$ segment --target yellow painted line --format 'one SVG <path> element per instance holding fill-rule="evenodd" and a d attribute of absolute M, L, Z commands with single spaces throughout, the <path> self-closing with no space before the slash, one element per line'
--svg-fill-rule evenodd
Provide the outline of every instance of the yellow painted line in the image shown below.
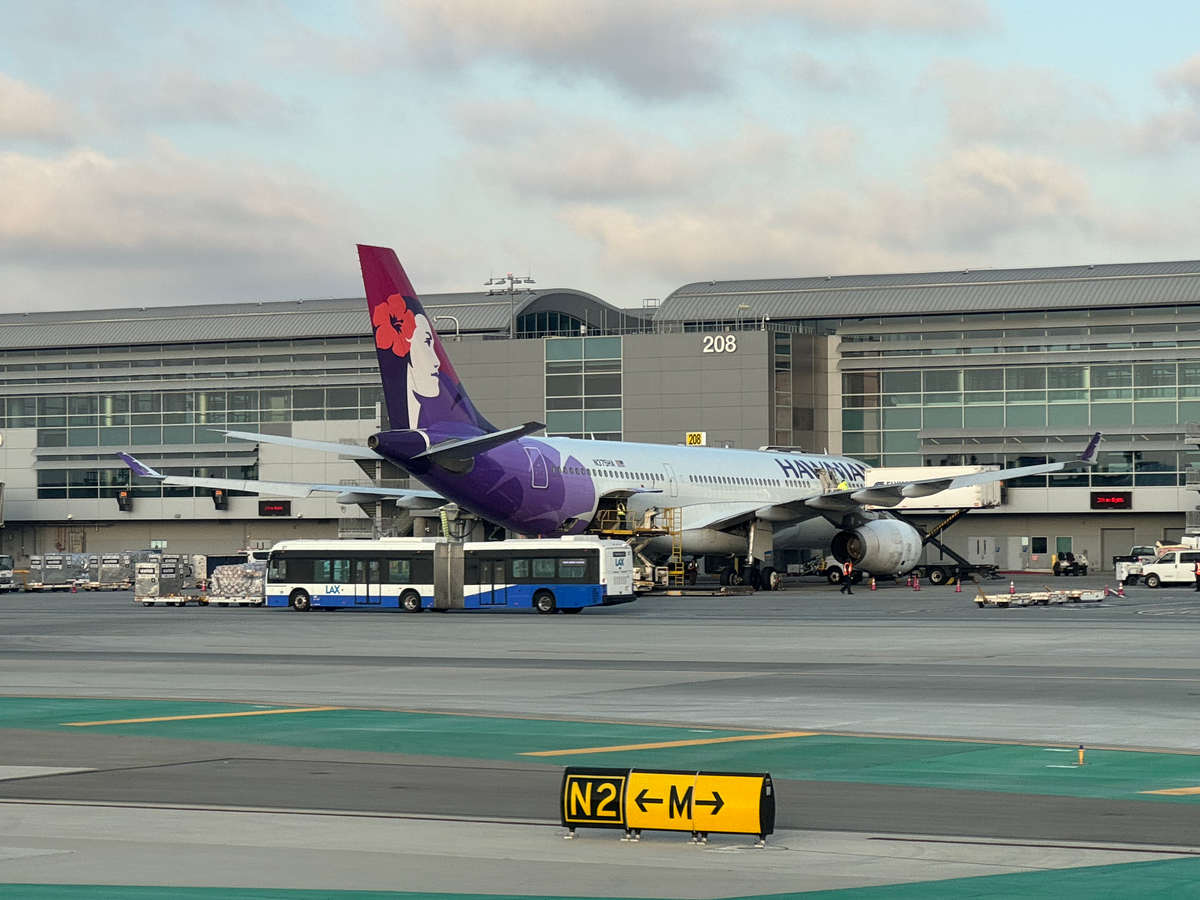
<path fill-rule="evenodd" d="M 1148 794 L 1179 796 L 1200 795 L 1200 787 L 1188 787 L 1184 788 L 1166 789 L 1150 791 L 1144 791 L 1140 793 Z"/>
<path fill-rule="evenodd" d="M 321 707 L 280 709 L 209 714 L 186 715 L 83 722 L 61 723 L 62 725 L 78 727 L 176 721 L 224 718 L 302 713 L 336 710 L 340 707 L 323 706 Z"/>
<path fill-rule="evenodd" d="M 589 748 L 526 752 L 519 755 L 546 757 L 639 750 L 671 748 L 751 741 L 757 741 L 814 736 L 817 732 L 787 732 L 777 733 L 702 739 L 695 739 L 663 742 Z"/>

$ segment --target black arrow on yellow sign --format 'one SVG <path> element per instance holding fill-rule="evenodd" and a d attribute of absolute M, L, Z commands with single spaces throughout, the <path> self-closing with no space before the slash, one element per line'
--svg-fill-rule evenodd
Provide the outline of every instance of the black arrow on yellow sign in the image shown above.
<path fill-rule="evenodd" d="M 713 794 L 713 800 L 695 800 L 695 806 L 712 806 L 711 815 L 717 815 L 725 803 L 718 792 L 714 789 Z"/>
<path fill-rule="evenodd" d="M 635 799 L 635 803 L 643 813 L 647 813 L 646 804 L 662 804 L 664 801 L 660 798 L 647 798 L 648 788 L 642 790 Z"/>

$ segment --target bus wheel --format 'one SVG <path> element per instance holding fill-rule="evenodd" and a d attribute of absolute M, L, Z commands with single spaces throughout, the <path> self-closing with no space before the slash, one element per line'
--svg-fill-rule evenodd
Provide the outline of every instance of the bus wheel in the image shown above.
<path fill-rule="evenodd" d="M 403 610 L 410 613 L 418 613 L 422 611 L 422 598 L 417 592 L 409 590 L 405 592 L 400 599 L 400 604 Z"/>
<path fill-rule="evenodd" d="M 309 594 L 302 589 L 298 589 L 291 594 L 289 601 L 295 610 L 300 611 L 308 611 L 311 607 L 311 602 Z"/>
<path fill-rule="evenodd" d="M 583 607 L 570 607 L 568 608 L 562 608 L 561 612 L 565 614 L 577 614 L 583 612 Z"/>
<path fill-rule="evenodd" d="M 551 614 L 555 612 L 557 608 L 556 600 L 553 594 L 549 591 L 538 591 L 533 598 L 533 605 L 540 613 L 547 614 Z"/>

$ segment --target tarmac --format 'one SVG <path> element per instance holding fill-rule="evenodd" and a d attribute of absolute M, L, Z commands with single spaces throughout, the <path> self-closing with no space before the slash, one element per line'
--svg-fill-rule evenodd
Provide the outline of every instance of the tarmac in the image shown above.
<path fill-rule="evenodd" d="M 1097 604 L 978 610 L 969 588 L 887 585 L 846 597 L 816 581 L 746 597 L 658 597 L 581 615 L 320 613 L 230 608 L 141 608 L 126 594 L 7 595 L 0 602 L 0 878 L 5 897 L 197 896 L 329 897 L 336 890 L 468 895 L 595 897 L 733 897 L 835 891 L 836 898 L 932 896 L 1185 896 L 1200 879 L 1200 675 L 1197 670 L 1200 595 L 1189 590 L 1133 588 Z M 610 831 L 584 830 L 567 842 L 556 809 L 564 764 L 771 772 L 778 789 L 776 832 L 761 850 L 746 836 L 715 835 L 707 846 L 681 834 L 648 832 L 634 845 Z M 1103 576 L 1052 580 L 1052 587 L 1104 586 Z M 1045 576 L 1017 576 L 1014 589 L 1041 589 Z"/>

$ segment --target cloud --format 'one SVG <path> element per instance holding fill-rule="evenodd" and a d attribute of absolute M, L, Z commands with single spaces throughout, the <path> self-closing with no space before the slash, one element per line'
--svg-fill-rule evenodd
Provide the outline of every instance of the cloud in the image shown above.
<path fill-rule="evenodd" d="M 1010 152 L 994 146 L 980 146 L 951 153 L 926 171 L 919 183 L 909 186 L 865 180 L 841 190 L 784 180 L 773 186 L 740 187 L 713 201 L 702 203 L 684 197 L 648 212 L 614 203 L 577 204 L 566 207 L 560 217 L 575 233 L 598 244 L 609 265 L 637 267 L 671 279 L 758 277 L 804 273 L 850 273 L 975 265 L 1009 241 L 1057 231 L 1079 231 L 1099 227 L 1103 223 L 1082 173 L 1050 157 Z"/>
<path fill-rule="evenodd" d="M 866 60 L 860 60 L 850 63 L 833 63 L 822 60 L 809 53 L 799 53 L 793 60 L 790 68 L 793 75 L 802 85 L 821 91 L 832 92 L 858 92 L 872 89 L 881 81 L 881 75 L 878 69 Z"/>
<path fill-rule="evenodd" d="M 146 158 L 114 158 L 85 147 L 47 158 L 12 153 L 0 154 L 0 264 L 6 272 L 21 271 L 54 292 L 37 300 L 39 305 L 101 306 L 134 303 L 137 284 L 152 293 L 154 302 L 218 301 L 283 296 L 312 296 L 340 264 L 330 254 L 350 251 L 345 237 L 354 212 L 301 175 L 249 164 L 216 164 L 194 159 L 159 141 Z M 73 277 L 90 286 L 77 296 L 64 296 L 63 285 Z M 97 283 L 122 293 L 106 296 Z M 13 291 L 6 291 L 7 298 L 19 300 Z"/>
<path fill-rule="evenodd" d="M 1196 54 L 1186 60 L 1178 66 L 1160 72 L 1156 77 L 1156 82 L 1162 91 L 1169 96 L 1173 97 L 1181 94 L 1185 96 L 1193 103 L 1200 106 L 1200 54 Z"/>
<path fill-rule="evenodd" d="M 0 73 L 0 138 L 22 140 L 34 140 L 58 142 L 69 138 L 72 113 L 49 93 L 37 87 Z"/>
<path fill-rule="evenodd" d="M 860 134 L 850 126 L 839 124 L 832 124 L 815 128 L 809 139 L 809 150 L 812 161 L 819 166 L 831 166 L 844 164 L 851 161 L 861 140 Z"/>
<path fill-rule="evenodd" d="M 249 78 L 213 79 L 183 66 L 169 66 L 160 69 L 122 72 L 119 76 L 108 74 L 90 79 L 86 90 L 98 117 L 117 127 L 133 124 L 199 122 L 236 126 L 276 127 L 289 124 L 299 116 L 298 104 L 268 92 Z"/>
<path fill-rule="evenodd" d="M 942 60 L 931 65 L 922 78 L 919 90 L 929 90 L 941 95 L 945 101 L 952 138 L 961 142 L 1005 142 L 1043 145 L 1047 142 L 1064 143 L 1085 143 L 1092 146 L 1117 143 L 1125 125 L 1114 111 L 1114 99 L 1103 86 L 1069 77 L 1053 67 L 1012 66 L 988 68 L 968 60 Z"/>
<path fill-rule="evenodd" d="M 708 179 L 745 176 L 779 168 L 788 158 L 790 140 L 782 133 L 748 122 L 731 135 L 684 144 L 653 133 L 631 131 L 604 120 L 562 114 L 527 103 L 499 105 L 465 105 L 459 108 L 460 131 L 474 144 L 467 157 L 486 183 L 498 184 L 522 197 L 546 198 L 561 202 L 585 202 L 632 198 L 643 200 L 673 196 L 702 189 Z"/>
<path fill-rule="evenodd" d="M 387 16 L 400 27 L 410 55 L 432 70 L 463 69 L 480 60 L 495 59 L 521 63 L 537 73 L 551 75 L 565 82 L 594 79 L 644 99 L 669 99 L 724 90 L 733 53 L 728 38 L 730 29 L 772 21 L 797 24 L 827 31 L 858 32 L 877 30 L 957 35 L 989 27 L 993 17 L 983 0 L 644 0 L 636 4 L 621 0 L 477 0 L 468 4 L 453 0 L 394 0 L 385 7 Z"/>
<path fill-rule="evenodd" d="M 984 249 L 1002 234 L 1058 223 L 1073 224 L 1089 215 L 1092 204 L 1088 183 L 1082 172 L 1059 160 L 1047 156 L 1012 152 L 990 145 L 982 145 L 955 152 L 931 169 L 927 176 L 925 186 L 929 230 L 940 235 L 943 246 Z"/>

